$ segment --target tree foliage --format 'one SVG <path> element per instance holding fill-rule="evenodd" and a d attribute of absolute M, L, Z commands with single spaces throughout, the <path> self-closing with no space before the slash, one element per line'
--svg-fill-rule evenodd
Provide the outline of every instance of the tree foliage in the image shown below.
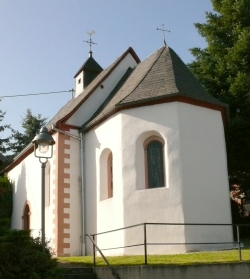
<path fill-rule="evenodd" d="M 237 181 L 246 192 L 249 192 L 250 186 L 250 0 L 211 0 L 214 11 L 206 13 L 206 22 L 194 24 L 200 35 L 207 41 L 207 47 L 203 49 L 199 48 L 192 48 L 191 51 L 195 59 L 188 66 L 205 87 L 208 92 L 213 96 L 223 102 L 229 104 L 231 123 L 226 129 L 226 138 L 229 175 L 230 181 Z"/>
<path fill-rule="evenodd" d="M 0 176 L 0 236 L 8 232 L 10 228 L 12 211 L 13 206 L 12 187 L 11 183 L 9 180 L 7 176 Z"/>
<path fill-rule="evenodd" d="M 7 145 L 9 142 L 9 137 L 2 137 L 1 135 L 6 129 L 10 128 L 10 125 L 0 125 L 0 153 L 6 153 L 8 151 L 8 147 Z M 1 110 L 0 111 L 0 123 L 2 122 L 6 113 Z"/>
<path fill-rule="evenodd" d="M 40 128 L 44 126 L 46 122 L 47 118 L 42 118 L 41 114 L 36 115 L 38 116 L 33 115 L 31 110 L 27 109 L 25 116 L 22 120 L 22 126 L 24 129 L 24 133 L 22 133 L 16 130 L 12 129 L 11 142 L 9 143 L 9 147 L 14 156 L 21 152 L 33 139 L 38 132 L 39 132 Z"/>
<path fill-rule="evenodd" d="M 192 48 L 191 51 L 196 60 L 188 65 L 194 73 L 199 79 L 211 95 L 230 105 L 230 114 L 232 118 L 237 116 L 244 119 L 249 120 L 250 110 L 250 81 L 249 77 L 250 71 L 250 1 L 248 0 L 212 0 L 212 2 L 215 12 L 206 13 L 207 22 L 202 24 L 197 22 L 195 25 L 200 35 L 206 39 L 207 45 L 206 49 Z"/>
<path fill-rule="evenodd" d="M 12 198 L 12 187 L 11 183 L 6 175 L 2 177 L 0 177 L 0 218 L 11 218 L 12 212 L 12 203 L 13 205 Z"/>

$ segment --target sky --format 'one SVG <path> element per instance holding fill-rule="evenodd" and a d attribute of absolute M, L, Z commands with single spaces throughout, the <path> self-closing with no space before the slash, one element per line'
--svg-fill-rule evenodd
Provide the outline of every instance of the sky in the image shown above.
<path fill-rule="evenodd" d="M 91 38 L 96 44 L 92 46 L 93 58 L 105 69 L 131 45 L 141 60 L 145 59 L 163 45 L 163 32 L 156 29 L 163 27 L 171 32 L 165 32 L 166 42 L 180 57 L 186 63 L 192 62 L 193 58 L 189 50 L 193 47 L 206 47 L 206 42 L 197 32 L 194 23 L 206 23 L 205 11 L 212 11 L 212 5 L 210 0 L 24 0 L 20 1 L 14 0 L 0 0 L 0 110 L 6 113 L 0 125 L 9 124 L 13 129 L 23 132 L 21 124 L 22 120 L 25 116 L 27 109 L 31 109 L 33 115 L 41 115 L 49 120 L 73 97 L 70 91 L 74 86 L 74 75 L 88 58 L 89 46 L 85 41 L 89 40 L 88 32 L 95 32 Z M 16 95 L 23 95 L 54 92 L 67 91 L 62 93 L 35 95 L 23 97 L 12 97 Z M 7 134 L 2 133 L 1 138 Z"/>

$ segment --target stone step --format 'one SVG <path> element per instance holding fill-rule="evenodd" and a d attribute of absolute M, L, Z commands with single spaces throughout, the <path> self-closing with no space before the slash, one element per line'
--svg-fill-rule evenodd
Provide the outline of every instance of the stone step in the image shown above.
<path fill-rule="evenodd" d="M 63 279 L 98 279 L 92 268 L 88 267 L 73 267 L 75 268 L 70 267 L 66 267 L 64 268 L 63 269 Z"/>

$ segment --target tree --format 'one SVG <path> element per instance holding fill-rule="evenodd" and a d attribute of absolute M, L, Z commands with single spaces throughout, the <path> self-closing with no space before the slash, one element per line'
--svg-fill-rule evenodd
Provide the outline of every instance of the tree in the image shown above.
<path fill-rule="evenodd" d="M 222 101 L 230 105 L 230 114 L 232 118 L 239 116 L 244 119 L 249 120 L 250 112 L 250 81 L 249 77 L 250 69 L 250 54 L 249 50 L 250 42 L 250 4 L 249 0 L 211 0 L 216 13 L 206 13 L 207 23 L 202 24 L 196 23 L 195 25 L 200 35 L 206 39 L 208 46 L 204 49 L 196 48 L 192 48 L 191 52 L 196 59 L 188 65 L 194 73 L 205 87 L 210 94 Z"/>
<path fill-rule="evenodd" d="M 7 144 L 9 143 L 9 137 L 4 137 L 3 139 L 0 135 L 0 153 L 6 153 L 8 150 Z M 5 125 L 1 126 L 0 124 L 0 131 L 1 133 L 5 131 L 7 129 L 11 127 L 9 125 Z M 1 110 L 0 111 L 0 123 L 2 122 L 6 113 Z"/>
<path fill-rule="evenodd" d="M 225 103 L 229 104 L 231 123 L 226 129 L 226 139 L 229 177 L 230 182 L 237 181 L 247 194 L 250 190 L 250 108 L 250 9 L 250 0 L 211 0 L 214 11 L 206 13 L 206 23 L 194 23 L 197 29 L 199 34 L 206 39 L 207 47 L 203 49 L 199 48 L 193 48 L 190 50 L 195 59 L 188 65 L 191 70 L 201 82 L 209 93 L 216 98 Z"/>
<path fill-rule="evenodd" d="M 12 186 L 7 176 L 5 175 L 2 177 L 0 177 L 0 218 L 11 218 L 12 212 Z"/>
<path fill-rule="evenodd" d="M 25 117 L 22 120 L 22 126 L 24 129 L 24 133 L 22 133 L 16 130 L 12 129 L 11 142 L 9 143 L 9 147 L 14 156 L 21 152 L 33 139 L 38 132 L 39 132 L 40 128 L 44 126 L 46 122 L 47 118 L 42 118 L 40 113 L 37 116 L 33 115 L 31 110 L 27 109 Z"/>
<path fill-rule="evenodd" d="M 11 183 L 6 175 L 2 176 L 4 177 L 0 177 L 0 236 L 5 232 L 9 230 L 10 229 L 10 225 L 12 212 L 13 203 L 12 192 L 12 187 Z"/>

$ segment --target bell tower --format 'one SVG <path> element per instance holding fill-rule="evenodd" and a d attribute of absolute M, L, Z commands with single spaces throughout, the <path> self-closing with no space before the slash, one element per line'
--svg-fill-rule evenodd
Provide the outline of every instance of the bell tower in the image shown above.
<path fill-rule="evenodd" d="M 92 32 L 88 32 L 88 33 L 90 37 L 89 41 L 83 41 L 88 43 L 90 47 L 89 56 L 89 57 L 84 63 L 74 76 L 75 80 L 75 97 L 82 93 L 87 86 L 103 71 L 103 68 L 97 63 L 93 57 L 93 53 L 91 49 L 91 46 L 96 43 L 93 42 L 90 36 L 96 32 L 92 31 Z"/>

